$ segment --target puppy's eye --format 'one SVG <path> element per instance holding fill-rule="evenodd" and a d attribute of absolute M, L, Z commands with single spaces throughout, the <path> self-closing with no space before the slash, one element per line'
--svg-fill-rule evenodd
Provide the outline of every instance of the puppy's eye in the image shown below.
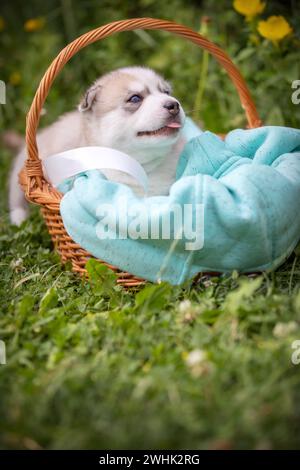
<path fill-rule="evenodd" d="M 168 95 L 170 95 L 170 90 L 165 90 L 162 92 Z"/>
<path fill-rule="evenodd" d="M 136 95 L 132 95 L 128 100 L 128 102 L 136 104 L 137 103 L 141 102 L 143 98 L 139 95 L 135 94 Z"/>

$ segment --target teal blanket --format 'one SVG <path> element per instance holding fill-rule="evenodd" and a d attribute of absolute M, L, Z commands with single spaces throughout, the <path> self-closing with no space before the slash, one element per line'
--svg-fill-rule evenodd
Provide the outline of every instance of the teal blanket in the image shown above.
<path fill-rule="evenodd" d="M 67 231 L 74 240 L 96 257 L 129 272 L 152 281 L 164 280 L 177 285 L 203 271 L 230 272 L 234 270 L 249 272 L 276 269 L 290 254 L 300 239 L 300 217 L 299 212 L 300 190 L 300 131 L 296 129 L 272 126 L 248 130 L 235 130 L 229 133 L 224 141 L 211 132 L 201 132 L 191 121 L 187 121 L 185 132 L 190 140 L 186 145 L 178 163 L 176 181 L 172 186 L 168 196 L 138 198 L 129 187 L 108 180 L 96 169 L 77 176 L 72 184 L 63 186 L 65 193 L 61 201 L 60 210 Z M 148 227 L 157 227 L 159 223 L 167 225 L 166 233 L 158 232 Z M 145 226 L 149 230 L 145 237 Z"/>

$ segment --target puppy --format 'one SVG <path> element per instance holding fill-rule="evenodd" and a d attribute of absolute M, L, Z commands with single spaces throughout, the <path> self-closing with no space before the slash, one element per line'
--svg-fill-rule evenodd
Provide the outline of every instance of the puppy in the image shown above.
<path fill-rule="evenodd" d="M 168 194 L 169 188 L 174 181 L 177 161 L 185 142 L 181 132 L 185 118 L 184 112 L 178 100 L 171 96 L 171 85 L 151 69 L 140 67 L 126 67 L 111 72 L 98 79 L 86 92 L 76 111 L 65 114 L 55 123 L 41 131 L 37 137 L 40 158 L 42 159 L 53 154 L 79 147 L 90 146 L 104 146 L 119 150 L 126 153 L 137 160 L 144 168 L 148 176 L 148 196 Z M 25 163 L 25 148 L 17 157 L 14 163 L 10 178 L 9 198 L 10 218 L 12 223 L 18 225 L 27 217 L 27 207 L 23 193 L 17 182 L 19 172 Z M 136 182 L 128 175 L 118 171 L 102 170 L 106 177 L 131 186 L 137 195 L 141 195 L 140 189 Z"/>

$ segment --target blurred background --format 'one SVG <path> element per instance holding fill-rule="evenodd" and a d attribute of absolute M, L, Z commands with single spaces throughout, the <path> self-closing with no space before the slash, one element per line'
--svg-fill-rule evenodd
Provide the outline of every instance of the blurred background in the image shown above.
<path fill-rule="evenodd" d="M 226 50 L 245 77 L 264 123 L 268 124 L 298 127 L 300 120 L 300 107 L 291 102 L 292 81 L 300 78 L 300 27 L 299 0 L 292 0 L 283 2 L 272 0 L 267 1 L 219 0 L 170 0 L 166 2 L 151 0 L 48 0 L 41 2 L 37 0 L 2 0 L 0 10 L 0 77 L 7 85 L 7 105 L 0 107 L 0 129 L 12 128 L 24 132 L 25 117 L 40 79 L 48 66 L 62 48 L 79 35 L 105 23 L 121 19 L 147 16 L 173 20 L 201 32 Z M 100 75 L 112 69 L 133 64 L 143 64 L 152 67 L 172 81 L 175 91 L 189 115 L 200 121 L 212 131 L 225 132 L 232 128 L 244 126 L 245 120 L 237 94 L 226 74 L 213 58 L 207 56 L 196 46 L 168 32 L 140 31 L 121 33 L 90 46 L 73 58 L 56 81 L 46 103 L 41 125 L 50 123 L 60 114 L 75 107 L 86 87 Z M 274 14 L 278 20 L 269 20 Z"/>

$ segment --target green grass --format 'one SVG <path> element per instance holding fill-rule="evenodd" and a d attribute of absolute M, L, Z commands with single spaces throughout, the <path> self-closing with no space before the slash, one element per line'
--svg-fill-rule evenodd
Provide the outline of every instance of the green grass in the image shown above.
<path fill-rule="evenodd" d="M 1 181 L 2 214 L 0 239 L 1 261 L 0 298 L 0 338 L 7 343 L 7 365 L 0 365 L 0 448 L 223 448 L 299 448 L 300 424 L 300 367 L 291 363 L 292 342 L 300 337 L 300 263 L 294 255 L 277 273 L 253 279 L 234 275 L 221 278 L 205 279 L 194 286 L 174 287 L 164 284 L 156 286 L 149 284 L 137 294 L 116 287 L 112 274 L 91 262 L 89 269 L 91 282 L 84 282 L 73 274 L 68 266 L 62 267 L 57 256 L 53 253 L 50 240 L 37 209 L 20 229 L 10 226 L 5 215 L 5 185 L 10 156 L 2 150 Z"/>

